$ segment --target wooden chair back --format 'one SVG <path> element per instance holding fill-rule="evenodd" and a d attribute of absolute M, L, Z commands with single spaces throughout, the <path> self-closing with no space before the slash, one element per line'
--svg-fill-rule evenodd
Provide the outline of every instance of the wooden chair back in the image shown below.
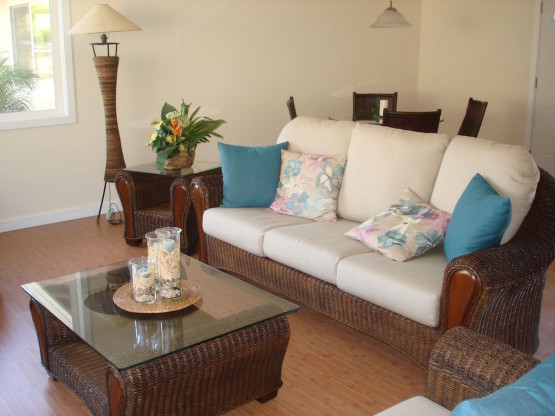
<path fill-rule="evenodd" d="M 436 111 L 428 112 L 401 112 L 385 110 L 383 117 L 383 125 L 385 126 L 414 131 L 428 133 L 437 133 L 439 125 L 441 113 L 441 108 Z"/>
<path fill-rule="evenodd" d="M 484 117 L 488 102 L 484 101 L 475 100 L 470 96 L 468 103 L 465 115 L 459 130 L 458 134 L 460 135 L 472 137 L 477 137 Z"/>
<path fill-rule="evenodd" d="M 380 104 L 380 100 L 388 100 L 388 109 L 391 111 L 396 111 L 397 103 L 397 92 L 391 93 L 359 93 L 353 92 L 353 121 L 362 120 L 372 120 L 376 109 L 379 109 Z"/>
<path fill-rule="evenodd" d="M 286 104 L 288 108 L 291 120 L 295 119 L 297 116 L 294 100 L 295 99 L 291 96 L 286 102 Z"/>

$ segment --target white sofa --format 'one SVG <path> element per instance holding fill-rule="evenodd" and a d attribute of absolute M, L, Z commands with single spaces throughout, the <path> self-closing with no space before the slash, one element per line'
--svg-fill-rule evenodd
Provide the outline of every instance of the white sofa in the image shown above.
<path fill-rule="evenodd" d="M 283 127 L 277 142 L 288 141 L 290 151 L 309 154 L 347 155 L 347 162 L 337 202 L 337 221 L 314 221 L 292 216 L 276 214 L 264 208 L 220 208 L 222 177 L 201 178 L 193 180 L 193 198 L 201 239 L 201 259 L 219 268 L 243 275 L 374 336 L 405 352 L 422 366 L 426 366 L 432 346 L 447 328 L 463 325 L 506 342 L 524 351 L 531 352 L 536 349 L 541 295 L 545 270 L 553 257 L 553 236 L 547 247 L 533 247 L 535 236 L 514 239 L 533 203 L 540 172 L 531 156 L 523 148 L 475 138 L 414 132 L 346 121 L 323 120 L 300 116 Z M 485 177 L 501 196 L 509 197 L 512 205 L 512 218 L 501 243 L 521 241 L 514 249 L 540 253 L 532 263 L 524 261 L 507 270 L 506 257 L 513 258 L 515 251 L 500 251 L 499 247 L 487 250 L 483 257 L 462 256 L 448 264 L 441 245 L 422 255 L 405 262 L 397 262 L 371 250 L 360 242 L 344 236 L 345 232 L 381 212 L 397 200 L 405 188 L 409 188 L 423 199 L 441 210 L 451 213 L 467 184 L 477 172 Z M 553 190 L 553 178 L 543 171 L 541 177 L 551 196 Z M 491 259 L 504 263 L 499 277 L 491 273 Z M 529 220 L 531 233 L 536 233 L 536 221 Z M 504 308 L 513 302 L 510 312 Z M 552 217 L 547 227 L 553 229 Z M 512 294 L 505 290 L 512 285 Z"/>

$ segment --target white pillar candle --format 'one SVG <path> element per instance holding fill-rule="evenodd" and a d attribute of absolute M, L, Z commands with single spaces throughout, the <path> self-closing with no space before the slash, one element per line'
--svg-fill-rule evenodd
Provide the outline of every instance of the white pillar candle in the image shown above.
<path fill-rule="evenodd" d="M 381 118 L 383 115 L 384 109 L 387 108 L 388 108 L 388 100 L 380 100 L 379 115 Z"/>

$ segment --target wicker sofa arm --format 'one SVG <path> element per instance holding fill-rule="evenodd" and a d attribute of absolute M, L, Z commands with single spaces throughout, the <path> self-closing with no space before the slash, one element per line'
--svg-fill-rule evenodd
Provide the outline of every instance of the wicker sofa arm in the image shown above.
<path fill-rule="evenodd" d="M 506 244 L 459 257 L 451 261 L 445 269 L 441 311 L 442 320 L 441 325 L 443 331 L 458 325 L 462 325 L 493 337 L 525 352 L 532 353 L 536 350 L 538 343 L 539 317 L 546 271 L 555 256 L 555 179 L 542 169 L 533 205 L 516 235 Z M 460 314 L 460 319 L 451 320 L 453 307 L 455 279 L 466 275 L 474 284 L 473 293 L 468 298 L 467 310 Z"/>
<path fill-rule="evenodd" d="M 196 217 L 199 236 L 199 257 L 200 261 L 205 262 L 207 261 L 206 241 L 206 236 L 203 229 L 203 217 L 204 213 L 207 209 L 219 206 L 223 198 L 223 175 L 213 175 L 209 176 L 195 177 L 192 182 L 192 199 Z"/>
<path fill-rule="evenodd" d="M 451 410 L 461 401 L 472 398 L 483 397 L 504 386 L 512 383 L 538 364 L 538 360 L 507 345 L 463 327 L 457 327 L 448 331 L 439 339 L 431 353 L 428 369 L 426 384 L 426 397 Z"/>
<path fill-rule="evenodd" d="M 191 180 L 188 178 L 181 177 L 174 179 L 170 188 L 170 196 L 172 212 L 173 226 L 180 228 L 182 230 L 180 243 L 182 251 L 190 255 L 195 248 L 194 244 L 198 239 L 196 221 L 190 213 L 192 204 L 191 185 Z"/>

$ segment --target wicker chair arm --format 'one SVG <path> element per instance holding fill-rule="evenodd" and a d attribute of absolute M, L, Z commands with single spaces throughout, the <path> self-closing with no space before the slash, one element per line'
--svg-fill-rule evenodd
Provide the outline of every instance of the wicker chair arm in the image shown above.
<path fill-rule="evenodd" d="M 115 177 L 116 186 L 121 202 L 125 205 L 127 200 L 132 213 L 136 210 L 170 201 L 170 190 L 174 177 L 161 175 L 156 175 L 130 171 L 122 170 Z"/>
<path fill-rule="evenodd" d="M 193 193 L 198 192 L 202 195 L 202 199 L 197 201 L 202 203 L 202 211 L 206 210 L 210 208 L 217 207 L 221 204 L 223 197 L 223 175 L 210 175 L 212 176 L 195 177 L 192 182 Z M 195 207 L 199 206 L 198 203 Z"/>
<path fill-rule="evenodd" d="M 195 177 L 192 182 L 192 198 L 197 222 L 199 238 L 199 258 L 201 262 L 207 262 L 206 236 L 203 229 L 203 217 L 204 213 L 207 209 L 219 206 L 223 198 L 223 175 L 213 175 L 209 176 Z"/>
<path fill-rule="evenodd" d="M 428 369 L 426 384 L 426 397 L 447 408 L 451 409 L 463 400 L 485 396 L 502 387 L 515 381 L 538 364 L 538 360 L 507 345 L 463 327 L 456 327 L 446 333 L 439 339 L 431 353 Z"/>

